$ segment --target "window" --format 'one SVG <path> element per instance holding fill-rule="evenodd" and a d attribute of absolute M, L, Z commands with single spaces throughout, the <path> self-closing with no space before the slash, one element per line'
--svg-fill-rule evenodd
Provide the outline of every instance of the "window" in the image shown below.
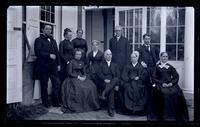
<path fill-rule="evenodd" d="M 122 26 L 123 31 L 123 35 L 128 38 L 129 41 L 132 48 L 132 49 L 136 50 L 140 46 L 142 39 L 141 41 L 142 33 L 142 8 L 138 8 L 140 9 L 133 9 L 124 11 L 120 11 L 119 14 L 119 25 Z"/>
<path fill-rule="evenodd" d="M 147 10 L 147 34 L 148 32 L 151 36 L 151 45 L 153 45 L 157 48 L 160 49 L 160 40 L 161 36 L 160 38 L 161 26 L 161 8 L 155 7 L 148 7 Z"/>
<path fill-rule="evenodd" d="M 42 26 L 42 25 L 47 24 L 52 26 L 52 34 L 53 34 L 55 23 L 55 7 L 53 6 L 41 6 L 40 9 L 40 33 L 42 33 L 42 28 L 41 30 Z"/>
<path fill-rule="evenodd" d="M 123 29 L 123 32 L 124 36 L 128 38 L 132 47 L 133 50 L 137 50 L 142 42 L 142 33 L 143 27 L 147 27 L 145 32 L 151 34 L 151 45 L 153 45 L 157 48 L 159 49 L 165 45 L 163 49 L 169 54 L 169 60 L 182 61 L 184 60 L 184 46 L 185 18 L 185 8 L 183 7 L 164 7 L 166 8 L 158 7 L 147 7 L 146 9 L 142 8 L 135 8 L 128 10 L 119 11 L 119 25 L 121 25 Z M 166 18 L 162 19 L 162 20 L 166 21 L 165 27 L 161 27 L 161 15 L 163 15 L 163 13 L 166 13 Z M 161 31 L 167 32 L 166 33 L 166 37 L 164 36 L 161 37 Z M 166 39 L 166 43 L 160 41 L 164 39 Z M 146 24 L 146 26 L 142 26 L 142 24 Z M 163 11 L 160 10 L 163 9 Z M 147 12 L 145 13 L 142 12 Z M 144 18 L 145 15 L 145 20 Z"/>
<path fill-rule="evenodd" d="M 168 52 L 169 56 L 169 60 L 184 60 L 184 36 L 185 18 L 185 8 L 173 7 L 167 7 L 167 11 L 166 28 L 166 52 Z"/>

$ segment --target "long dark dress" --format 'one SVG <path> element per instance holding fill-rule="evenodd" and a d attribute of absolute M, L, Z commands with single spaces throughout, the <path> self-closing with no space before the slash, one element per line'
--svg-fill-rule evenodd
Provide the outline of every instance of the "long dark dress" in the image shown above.
<path fill-rule="evenodd" d="M 85 39 L 81 38 L 76 38 L 72 40 L 72 42 L 74 49 L 78 49 L 82 51 L 82 55 L 81 60 L 84 61 L 85 65 L 87 61 L 86 59 L 86 55 L 88 50 L 87 41 Z"/>
<path fill-rule="evenodd" d="M 61 60 L 61 65 L 60 76 L 61 82 L 63 82 L 67 75 L 67 63 L 69 63 L 69 61 L 73 59 L 73 55 L 74 49 L 72 43 L 73 42 L 69 42 L 71 41 L 64 39 L 66 40 L 61 41 L 59 45 L 59 51 L 61 59 L 60 62 Z"/>
<path fill-rule="evenodd" d="M 86 75 L 85 71 L 84 64 L 82 61 L 78 61 L 73 59 L 69 64 L 68 67 L 68 73 L 69 77 L 67 77 L 64 81 L 62 85 L 62 98 L 63 104 L 61 110 L 66 113 L 67 112 L 83 112 L 90 111 L 94 110 L 99 109 L 99 103 L 98 99 L 96 86 L 94 84 L 91 80 L 87 79 L 84 81 L 79 81 L 81 80 L 77 79 L 78 75 L 81 76 Z"/>
<path fill-rule="evenodd" d="M 152 108 L 155 115 L 154 118 L 147 118 L 149 119 L 169 121 L 188 121 L 189 119 L 188 115 L 188 111 L 185 98 L 182 91 L 178 85 L 179 76 L 177 72 L 174 67 L 167 63 L 165 67 L 161 67 L 161 66 L 159 63 L 156 67 L 152 75 L 154 83 L 156 84 L 156 86 L 153 90 L 153 98 L 152 100 L 154 108 Z M 163 87 L 162 84 L 164 83 L 172 83 L 173 85 L 169 87 Z"/>
<path fill-rule="evenodd" d="M 146 69 L 144 69 L 142 65 L 139 63 L 136 64 L 135 67 L 131 64 L 133 63 L 128 63 L 130 64 L 126 65 L 124 69 L 122 74 L 122 78 L 125 84 L 124 89 L 124 101 L 125 107 L 133 112 L 140 111 L 144 111 L 146 107 L 147 101 L 147 94 L 145 80 L 147 80 L 147 76 L 148 76 Z M 135 77 L 139 76 L 139 80 L 134 80 Z"/>
<path fill-rule="evenodd" d="M 93 53 L 93 51 L 91 51 L 88 55 L 87 62 L 88 66 L 87 64 L 87 69 L 91 79 L 96 85 L 99 91 L 100 84 L 100 80 L 98 74 L 99 69 L 100 71 L 100 65 L 101 63 L 104 59 L 103 51 L 102 53 L 99 49 L 97 53 L 94 58 Z"/>

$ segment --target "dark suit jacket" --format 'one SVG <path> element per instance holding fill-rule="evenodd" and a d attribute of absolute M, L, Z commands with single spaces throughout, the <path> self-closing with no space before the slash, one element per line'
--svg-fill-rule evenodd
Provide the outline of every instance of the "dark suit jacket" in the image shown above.
<path fill-rule="evenodd" d="M 36 69 L 39 75 L 39 72 L 38 71 L 42 70 L 47 69 L 48 65 L 51 65 L 52 68 L 57 68 L 58 65 L 60 65 L 60 60 L 57 44 L 55 40 L 51 37 L 49 38 L 51 42 L 48 41 L 47 37 L 42 34 L 41 33 L 40 37 L 36 38 L 34 46 L 35 54 L 37 56 L 36 65 Z M 56 55 L 56 59 L 54 60 L 50 58 L 50 54 L 54 54 Z"/>
<path fill-rule="evenodd" d="M 119 80 L 120 76 L 120 73 L 118 65 L 111 61 L 110 67 L 108 67 L 107 63 L 105 60 L 101 63 L 100 70 L 98 72 L 99 78 L 104 82 L 105 79 L 110 79 L 111 80 L 115 78 L 115 79 Z"/>
<path fill-rule="evenodd" d="M 140 54 L 139 58 L 139 62 L 144 61 L 147 65 L 149 67 L 155 67 L 157 62 L 159 59 L 159 50 L 156 48 L 152 46 L 150 46 L 150 53 L 148 49 L 145 45 L 141 45 L 141 46 L 138 50 Z"/>
<path fill-rule="evenodd" d="M 131 50 L 130 47 L 128 40 L 128 39 L 123 36 L 120 37 L 119 41 L 117 41 L 117 37 L 115 36 L 109 40 L 109 49 L 111 50 L 112 54 L 112 61 L 118 64 L 121 72 L 123 70 L 123 66 L 127 64 L 130 59 Z"/>

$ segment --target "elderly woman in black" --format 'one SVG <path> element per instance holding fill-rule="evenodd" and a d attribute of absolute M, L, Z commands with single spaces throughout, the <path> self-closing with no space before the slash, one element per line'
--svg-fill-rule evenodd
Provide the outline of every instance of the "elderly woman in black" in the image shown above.
<path fill-rule="evenodd" d="M 143 114 L 146 108 L 147 100 L 147 94 L 145 81 L 147 80 L 147 75 L 148 77 L 147 70 L 138 62 L 139 56 L 139 52 L 137 51 L 133 51 L 133 52 L 131 55 L 131 62 L 126 65 L 123 71 L 122 75 L 122 79 L 124 82 L 124 103 L 126 108 L 132 113 L 140 115 Z"/>
<path fill-rule="evenodd" d="M 96 110 L 100 108 L 97 94 L 97 90 L 95 84 L 89 79 L 88 78 L 86 74 L 84 62 L 81 60 L 82 52 L 78 50 L 75 50 L 74 60 L 73 58 L 69 63 L 67 68 L 68 72 L 68 76 L 64 81 L 62 85 L 62 100 L 63 104 L 61 108 L 61 109 L 64 113 L 69 112 L 84 112 L 89 111 Z"/>
<path fill-rule="evenodd" d="M 168 55 L 166 52 L 162 52 L 161 54 L 160 52 L 160 63 L 156 65 L 156 67 L 152 75 L 154 84 L 153 87 L 153 100 L 152 98 L 153 104 L 153 111 L 155 114 L 155 118 L 153 118 L 153 120 L 166 121 L 187 121 L 189 120 L 188 115 L 188 111 L 185 98 L 184 97 L 183 93 L 178 84 L 179 76 L 176 70 L 172 65 L 167 62 L 168 60 Z M 149 119 L 152 120 L 152 118 Z"/>

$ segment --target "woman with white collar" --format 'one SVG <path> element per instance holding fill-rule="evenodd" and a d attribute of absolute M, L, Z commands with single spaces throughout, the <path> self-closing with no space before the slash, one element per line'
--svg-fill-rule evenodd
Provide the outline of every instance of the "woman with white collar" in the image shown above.
<path fill-rule="evenodd" d="M 183 93 L 178 84 L 179 76 L 176 70 L 172 65 L 167 62 L 168 60 L 168 54 L 165 52 L 161 52 L 160 55 L 160 63 L 156 65 L 156 67 L 152 74 L 154 85 L 153 84 L 154 89 L 153 90 L 154 92 L 153 97 L 154 97 L 152 101 L 153 101 L 153 108 L 155 114 L 155 118 L 153 118 L 154 120 L 165 121 L 187 121 L 189 120 L 188 115 L 188 111 L 185 98 L 184 97 Z"/>

